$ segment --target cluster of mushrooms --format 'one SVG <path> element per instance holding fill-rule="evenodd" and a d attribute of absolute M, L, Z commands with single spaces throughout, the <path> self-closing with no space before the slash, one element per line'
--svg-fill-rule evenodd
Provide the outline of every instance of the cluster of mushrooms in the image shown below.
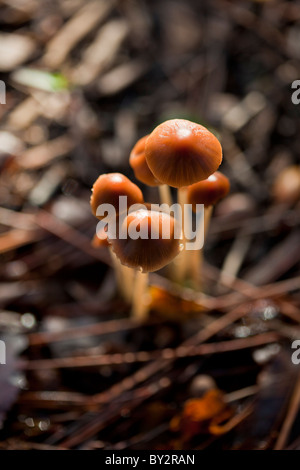
<path fill-rule="evenodd" d="M 104 216 L 97 214 L 98 207 L 110 203 L 115 209 L 117 217 L 122 217 L 121 230 L 126 233 L 132 223 L 141 231 L 149 232 L 148 238 L 121 237 L 118 232 L 112 236 L 109 220 L 99 235 L 94 236 L 93 245 L 97 247 L 106 246 L 110 252 L 120 291 L 126 300 L 132 304 L 132 316 L 139 320 L 145 319 L 149 310 L 149 300 L 147 296 L 148 273 L 159 270 L 167 265 L 172 265 L 173 280 L 182 283 L 189 275 L 193 276 L 195 284 L 199 286 L 199 278 L 201 266 L 201 251 L 185 251 L 184 226 L 185 216 L 180 225 L 181 237 L 175 236 L 178 222 L 167 210 L 154 209 L 145 201 L 140 188 L 125 176 L 119 173 L 101 174 L 93 185 L 90 204 L 93 213 L 100 221 Z M 197 212 L 197 205 L 203 204 L 205 208 L 203 221 L 206 233 L 213 206 L 230 191 L 229 180 L 221 173 L 217 171 L 222 161 L 222 147 L 217 138 L 206 128 L 198 124 L 182 119 L 167 120 L 155 128 L 152 133 L 140 139 L 133 148 L 128 161 L 134 172 L 136 179 L 149 186 L 158 186 L 161 204 L 169 208 L 173 204 L 170 187 L 177 188 L 177 202 L 181 205 L 183 215 L 186 204 L 191 205 L 193 212 Z M 119 196 L 127 196 L 127 214 L 119 214 Z M 168 239 L 162 236 L 167 225 L 169 233 Z"/>

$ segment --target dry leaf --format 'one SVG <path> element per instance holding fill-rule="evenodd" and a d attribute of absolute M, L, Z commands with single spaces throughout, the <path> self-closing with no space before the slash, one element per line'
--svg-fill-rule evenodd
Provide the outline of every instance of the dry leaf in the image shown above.
<path fill-rule="evenodd" d="M 230 418 L 233 414 L 233 410 L 228 405 L 225 401 L 223 393 L 217 389 L 213 389 L 206 392 L 204 396 L 200 398 L 191 399 L 185 402 L 182 414 L 174 417 L 170 426 L 172 431 L 181 433 L 183 441 L 189 441 L 194 435 L 205 433 L 216 434 L 220 434 L 221 427 L 219 425 Z"/>

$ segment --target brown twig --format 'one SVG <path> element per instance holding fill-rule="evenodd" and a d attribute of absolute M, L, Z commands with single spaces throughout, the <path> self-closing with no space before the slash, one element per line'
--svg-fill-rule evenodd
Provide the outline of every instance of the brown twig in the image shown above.
<path fill-rule="evenodd" d="M 292 427 L 300 408 L 300 377 L 299 375 L 296 384 L 294 390 L 289 406 L 287 413 L 274 448 L 274 450 L 282 450 L 286 446 L 289 436 Z"/>

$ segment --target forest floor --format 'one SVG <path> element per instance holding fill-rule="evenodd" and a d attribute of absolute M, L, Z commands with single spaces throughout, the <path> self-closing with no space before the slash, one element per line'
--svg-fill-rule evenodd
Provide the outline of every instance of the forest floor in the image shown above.
<path fill-rule="evenodd" d="M 299 164 L 300 146 L 299 136 L 300 108 L 291 102 L 291 83 L 300 77 L 300 6 L 298 2 L 206 0 L 167 1 L 67 0 L 0 0 L 0 79 L 6 83 L 6 104 L 0 104 L 0 337 L 7 345 L 7 365 L 0 365 L 0 449 L 300 449 L 300 366 L 292 362 L 292 343 L 300 338 L 300 201 L 281 201 L 273 187 L 279 174 L 288 166 Z M 97 224 L 89 209 L 90 188 L 100 173 L 119 171 L 133 178 L 128 162 L 129 153 L 137 139 L 150 132 L 160 121 L 180 116 L 210 126 L 220 138 L 225 153 L 221 169 L 231 181 L 231 194 L 216 207 L 204 248 L 203 290 L 193 290 L 188 282 L 181 287 L 170 281 L 165 271 L 150 275 L 151 313 L 147 322 L 141 325 L 130 317 L 130 307 L 119 296 L 107 252 L 90 246 Z M 141 186 L 148 200 L 157 201 L 157 189 Z"/>

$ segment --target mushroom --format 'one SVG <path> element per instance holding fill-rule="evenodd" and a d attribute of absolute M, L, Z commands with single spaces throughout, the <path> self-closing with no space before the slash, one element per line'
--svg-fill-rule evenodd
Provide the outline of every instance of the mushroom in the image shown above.
<path fill-rule="evenodd" d="M 124 219 L 119 231 L 124 231 L 125 237 L 111 237 L 109 226 L 107 231 L 108 241 L 112 247 L 114 252 L 123 264 L 132 268 L 137 269 L 143 272 L 151 272 L 159 270 L 170 262 L 180 251 L 180 235 L 178 236 L 179 231 L 176 232 L 176 221 L 172 216 L 164 212 L 145 209 L 139 209 L 129 213 Z"/>
<path fill-rule="evenodd" d="M 178 188 L 178 201 L 181 206 L 183 238 L 185 236 L 185 207 L 187 203 L 187 192 L 186 187 L 207 178 L 217 170 L 221 163 L 222 159 L 222 148 L 220 143 L 216 137 L 206 128 L 196 123 L 182 119 L 175 119 L 166 121 L 155 128 L 146 141 L 145 150 L 145 155 L 149 168 L 155 177 L 160 181 L 171 186 Z M 187 258 L 184 251 L 178 261 L 178 265 L 175 271 L 177 281 L 182 281 L 186 270 Z"/>
<path fill-rule="evenodd" d="M 101 174 L 93 185 L 90 203 L 93 214 L 104 223 L 104 219 L 108 222 L 108 226 L 110 220 L 109 215 L 105 216 L 106 210 L 98 211 L 106 204 L 110 204 L 114 211 L 115 219 L 110 221 L 115 225 L 118 219 L 120 212 L 120 196 L 127 196 L 127 204 L 125 208 L 126 211 L 135 204 L 140 204 L 144 201 L 142 191 L 125 176 L 119 173 Z M 115 270 L 118 287 L 120 292 L 129 303 L 131 300 L 133 281 L 133 274 L 131 270 L 123 266 L 112 251 L 109 244 L 109 249 L 113 266 Z M 97 229 L 97 237 L 99 240 L 98 245 L 101 245 L 100 240 L 105 241 L 108 236 L 104 236 L 104 225 Z M 92 244 L 96 245 L 95 239 Z"/>
<path fill-rule="evenodd" d="M 117 216 L 119 213 L 119 196 L 127 196 L 127 208 L 137 203 L 143 203 L 144 200 L 143 195 L 140 189 L 124 175 L 120 173 L 109 173 L 107 174 L 101 174 L 95 182 L 92 189 L 92 195 L 90 201 L 91 208 L 94 215 L 100 220 L 104 219 L 104 214 L 102 215 L 97 214 L 97 209 L 105 204 L 110 204 L 115 208 Z"/>
<path fill-rule="evenodd" d="M 148 308 L 144 298 L 146 287 L 148 283 L 148 273 L 158 270 L 170 263 L 178 254 L 181 249 L 181 232 L 180 227 L 172 216 L 166 213 L 155 210 L 150 210 L 145 207 L 129 213 L 122 221 L 119 227 L 118 235 L 112 234 L 108 225 L 108 240 L 111 245 L 113 251 L 123 265 L 137 270 L 133 296 L 133 316 L 140 320 L 146 318 Z"/>
<path fill-rule="evenodd" d="M 146 159 L 149 167 L 154 176 L 161 182 L 177 188 L 187 186 L 207 178 L 218 169 L 222 160 L 222 150 L 221 145 L 217 138 L 206 128 L 198 124 L 182 119 L 175 119 L 166 121 L 155 128 L 146 141 L 145 152 Z"/>
<path fill-rule="evenodd" d="M 201 223 L 205 225 L 199 228 L 203 230 L 204 227 L 204 237 L 207 234 L 210 220 L 212 213 L 213 207 L 217 202 L 228 194 L 230 189 L 230 183 L 227 177 L 219 171 L 217 171 L 204 180 L 189 186 L 187 189 L 187 201 L 192 207 L 193 212 L 197 214 L 198 209 L 197 205 L 204 204 L 204 215 Z M 194 282 L 198 283 L 199 279 L 199 272 L 201 268 L 202 260 L 202 250 L 199 250 L 199 256 L 197 256 L 191 251 L 191 263 L 188 263 L 193 273 Z"/>
<path fill-rule="evenodd" d="M 161 202 L 172 206 L 172 201 L 171 192 L 169 186 L 165 184 L 160 183 L 151 171 L 146 160 L 145 153 L 145 146 L 149 135 L 146 135 L 137 141 L 130 154 L 129 161 L 130 165 L 134 172 L 136 178 L 143 183 L 149 186 L 157 186 L 159 190 Z"/>
<path fill-rule="evenodd" d="M 204 180 L 189 186 L 187 189 L 187 197 L 188 203 L 192 205 L 193 212 L 197 213 L 197 204 L 203 204 L 206 208 L 210 208 L 215 205 L 218 201 L 226 196 L 229 192 L 230 188 L 230 184 L 228 178 L 223 174 L 221 172 L 217 171 Z"/>

